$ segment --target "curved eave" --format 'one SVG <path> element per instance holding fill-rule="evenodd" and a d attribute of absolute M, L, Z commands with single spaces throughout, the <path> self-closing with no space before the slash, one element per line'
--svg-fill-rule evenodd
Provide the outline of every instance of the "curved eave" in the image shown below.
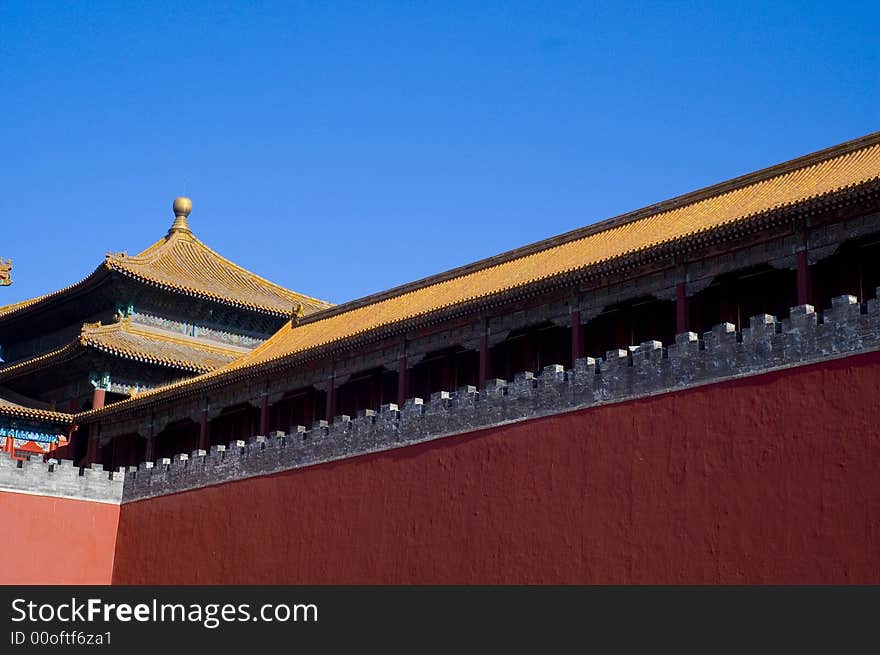
<path fill-rule="evenodd" d="M 214 293 L 166 283 L 143 276 L 120 265 L 117 261 L 109 259 L 105 264 L 109 269 L 148 286 L 188 297 L 215 302 L 222 305 L 260 313 L 280 318 L 289 318 L 290 310 L 282 310 L 275 307 L 243 302 Z"/>
<path fill-rule="evenodd" d="M 83 353 L 78 341 L 73 341 L 56 349 L 40 355 L 0 367 L 0 381 L 5 381 L 17 379 L 24 375 L 66 362 L 76 358 Z"/>
<path fill-rule="evenodd" d="M 216 370 L 211 367 L 195 365 L 195 363 L 159 357 L 145 353 L 135 353 L 116 348 L 104 343 L 92 341 L 86 336 L 80 336 L 75 340 L 59 348 L 44 354 L 5 366 L 0 369 L 0 381 L 14 380 L 28 374 L 46 369 L 72 360 L 91 350 L 129 361 L 164 367 L 187 373 L 201 374 Z"/>
<path fill-rule="evenodd" d="M 89 410 L 75 416 L 79 419 L 86 420 L 99 416 L 110 415 L 153 404 L 175 397 L 184 397 L 300 364 L 304 362 L 365 345 L 396 334 L 499 306 L 518 299 L 531 297 L 576 281 L 586 281 L 634 270 L 643 265 L 695 249 L 718 244 L 757 232 L 775 224 L 783 223 L 880 196 L 880 179 L 875 178 L 867 182 L 850 185 L 830 193 L 777 207 L 694 232 L 688 235 L 623 253 L 615 257 L 532 280 L 519 286 L 499 289 L 491 293 L 436 307 L 421 314 L 406 317 L 353 333 L 334 341 L 322 342 L 300 351 L 282 354 L 270 359 L 228 366 L 192 379 L 164 386 L 102 409 Z M 348 304 L 354 308 L 364 306 L 360 300 Z M 344 305 L 333 309 L 332 314 L 345 309 Z M 269 341 L 252 352 L 254 357 Z"/>
<path fill-rule="evenodd" d="M 662 214 L 715 197 L 743 189 L 753 184 L 803 169 L 880 144 L 880 131 L 753 172 L 693 191 L 617 216 L 599 221 L 577 229 L 436 274 L 342 304 L 332 306 L 320 312 L 305 316 L 299 323 L 304 324 L 326 318 L 428 286 L 461 277 L 471 273 L 490 268 L 574 241 L 633 223 L 652 216 Z M 799 205 L 843 190 L 867 184 L 867 179 L 849 185 L 838 187 L 829 193 L 806 196 L 785 205 L 790 206 Z M 752 213 L 756 216 L 784 207 L 780 206 Z M 718 228 L 720 224 L 706 228 L 712 230 Z M 736 221 L 748 217 L 739 216 Z"/>
<path fill-rule="evenodd" d="M 86 342 L 82 347 L 91 349 L 123 359 L 140 363 L 155 365 L 196 374 L 202 374 L 215 370 L 213 367 L 199 366 L 193 363 L 158 357 L 145 353 L 136 353 L 128 352 L 102 343 Z"/>
<path fill-rule="evenodd" d="M 4 311 L 0 309 L 0 324 L 16 320 L 27 314 L 42 311 L 56 302 L 69 299 L 85 292 L 103 282 L 108 273 L 108 269 L 102 264 L 86 277 L 78 282 L 43 296 L 11 305 Z"/>
<path fill-rule="evenodd" d="M 11 405 L 0 403 L 0 416 L 2 416 L 19 419 L 42 421 L 59 425 L 71 425 L 74 421 L 74 415 L 55 411 L 36 409 L 18 405 Z"/>
<path fill-rule="evenodd" d="M 45 310 L 55 303 L 68 300 L 88 291 L 102 282 L 109 273 L 117 273 L 140 284 L 189 298 L 195 298 L 238 309 L 279 318 L 289 318 L 293 307 L 286 309 L 254 303 L 249 303 L 226 297 L 220 294 L 186 287 L 181 285 L 172 285 L 146 277 L 128 269 L 112 257 L 108 258 L 85 278 L 73 284 L 43 296 L 9 305 L 5 310 L 0 309 L 0 325 L 17 320 L 29 314 Z M 325 302 L 303 297 L 311 302 Z M 326 310 L 318 308 L 317 314 Z M 327 308 L 334 307 L 328 304 Z"/>

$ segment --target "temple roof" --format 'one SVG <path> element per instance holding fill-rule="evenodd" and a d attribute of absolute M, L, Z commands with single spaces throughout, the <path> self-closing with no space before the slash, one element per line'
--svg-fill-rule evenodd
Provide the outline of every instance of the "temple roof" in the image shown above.
<path fill-rule="evenodd" d="M 192 234 L 186 221 L 186 214 L 179 214 L 167 235 L 137 255 L 128 256 L 124 253 L 107 254 L 104 263 L 85 279 L 75 284 L 46 295 L 0 307 L 0 319 L 17 315 L 69 295 L 98 280 L 111 270 L 148 285 L 194 297 L 277 316 L 289 316 L 301 304 L 304 316 L 328 308 L 332 304 L 287 289 L 271 282 L 233 263 L 210 248 Z M 175 212 L 179 206 L 175 200 Z"/>
<path fill-rule="evenodd" d="M 189 295 L 283 316 L 288 316 L 301 303 L 306 314 L 328 308 L 331 304 L 286 289 L 252 273 L 221 256 L 187 231 L 176 230 L 137 255 L 111 254 L 106 257 L 105 266 L 142 282 Z"/>
<path fill-rule="evenodd" d="M 110 325 L 90 324 L 85 325 L 80 336 L 80 344 L 85 347 L 91 347 L 124 358 L 200 373 L 217 369 L 250 352 L 248 348 L 217 343 L 189 336 L 172 334 L 165 330 L 135 324 L 124 318 L 122 321 Z"/>
<path fill-rule="evenodd" d="M 54 350 L 0 367 L 0 380 L 15 379 L 30 372 L 59 364 L 78 356 L 91 349 L 129 360 L 167 367 L 198 374 L 214 370 L 249 352 L 246 348 L 210 342 L 206 340 L 170 333 L 165 330 L 134 324 L 128 318 L 116 323 L 103 326 L 99 323 L 85 324 L 76 339 Z"/>
<path fill-rule="evenodd" d="M 60 424 L 73 423 L 73 415 L 44 408 L 45 404 L 38 401 L 29 399 L 25 400 L 19 395 L 7 389 L 0 389 L 0 416 L 37 420 Z M 21 402 L 33 403 L 33 407 L 21 404 Z"/>
<path fill-rule="evenodd" d="M 142 394 L 137 400 L 115 404 L 112 411 L 121 411 L 128 403 L 172 393 L 179 388 L 195 388 L 203 382 L 217 383 L 222 376 L 288 359 L 325 346 L 468 303 L 501 295 L 519 288 L 589 270 L 670 244 L 698 239 L 723 228 L 754 223 L 775 212 L 833 196 L 858 187 L 876 186 L 880 179 L 880 132 L 651 206 L 473 264 L 320 312 L 300 322 L 282 327 L 275 335 L 245 356 L 212 373 Z"/>

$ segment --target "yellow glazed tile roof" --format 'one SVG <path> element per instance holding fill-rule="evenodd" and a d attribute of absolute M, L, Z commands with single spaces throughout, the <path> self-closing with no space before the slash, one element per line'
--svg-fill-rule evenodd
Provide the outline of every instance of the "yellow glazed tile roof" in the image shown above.
<path fill-rule="evenodd" d="M 136 399 L 112 405 L 111 411 L 120 411 L 131 402 L 170 393 L 249 368 L 284 359 L 338 341 L 448 308 L 618 259 L 668 243 L 748 221 L 763 214 L 810 201 L 848 189 L 880 181 L 880 132 L 624 215 L 620 217 L 396 289 L 331 309 L 325 317 L 320 313 L 299 325 L 287 325 L 250 353 L 211 373 L 146 392 Z"/>
<path fill-rule="evenodd" d="M 390 297 L 293 328 L 285 327 L 250 354 L 230 364 L 226 370 L 257 364 L 294 354 L 387 325 L 581 269 L 750 218 L 758 215 L 880 178 L 880 142 L 848 153 L 789 171 L 664 211 L 659 212 L 519 257 Z"/>
<path fill-rule="evenodd" d="M 174 368 L 200 373 L 214 370 L 249 352 L 249 349 L 230 346 L 192 337 L 174 334 L 167 331 L 134 324 L 125 320 L 104 326 L 99 324 L 85 324 L 80 336 L 80 344 L 129 359 L 168 366 Z"/>
<path fill-rule="evenodd" d="M 8 398 L 0 397 L 0 416 L 5 416 L 13 418 L 20 418 L 46 421 L 58 424 L 67 424 L 73 422 L 73 415 L 35 407 L 29 407 L 18 403 Z M 43 404 L 35 402 L 35 404 Z"/>
<path fill-rule="evenodd" d="M 86 348 L 92 348 L 119 357 L 196 373 L 203 373 L 215 370 L 246 354 L 249 349 L 210 342 L 206 340 L 171 333 L 164 330 L 133 324 L 127 318 L 119 322 L 107 325 L 97 323 L 84 325 L 78 339 L 54 350 L 0 367 L 0 379 L 14 379 L 30 371 L 56 365 L 79 355 Z"/>
<path fill-rule="evenodd" d="M 107 254 L 105 262 L 86 278 L 77 283 L 42 296 L 0 307 L 0 318 L 23 312 L 26 308 L 64 296 L 98 278 L 109 269 L 142 282 L 189 295 L 279 316 L 289 316 L 301 303 L 304 316 L 328 308 L 333 304 L 286 289 L 235 264 L 211 249 L 188 231 L 174 230 L 138 255 L 128 256 L 124 253 Z"/>
<path fill-rule="evenodd" d="M 27 306 L 36 302 L 42 298 L 42 296 L 34 298 L 25 300 L 3 306 L 0 306 L 0 315 L 8 313 Z"/>
<path fill-rule="evenodd" d="M 305 314 L 328 308 L 331 304 L 284 288 L 254 274 L 224 258 L 187 231 L 172 231 L 168 236 L 161 239 L 139 254 L 131 257 L 121 254 L 108 254 L 105 266 L 139 280 L 199 297 L 203 297 L 223 302 L 233 301 L 237 305 L 287 316 L 301 303 Z"/>

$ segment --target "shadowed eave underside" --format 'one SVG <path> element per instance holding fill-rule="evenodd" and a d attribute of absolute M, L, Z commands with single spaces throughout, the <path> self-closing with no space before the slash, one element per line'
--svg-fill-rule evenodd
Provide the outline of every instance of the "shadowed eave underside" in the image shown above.
<path fill-rule="evenodd" d="M 3 397 L 10 395 L 5 389 L 0 392 L 0 416 L 15 419 L 27 419 L 47 422 L 60 425 L 72 424 L 73 420 L 73 415 L 56 411 L 43 409 L 38 407 L 29 407 L 15 402 L 11 399 Z M 43 404 L 35 401 L 34 404 Z"/>
<path fill-rule="evenodd" d="M 31 372 L 60 364 L 82 354 L 90 348 L 116 357 L 198 374 L 215 370 L 246 354 L 248 349 L 211 343 L 191 337 L 170 334 L 162 330 L 136 325 L 125 319 L 117 323 L 108 325 L 86 324 L 77 339 L 54 350 L 34 357 L 0 367 L 0 380 L 16 379 Z"/>

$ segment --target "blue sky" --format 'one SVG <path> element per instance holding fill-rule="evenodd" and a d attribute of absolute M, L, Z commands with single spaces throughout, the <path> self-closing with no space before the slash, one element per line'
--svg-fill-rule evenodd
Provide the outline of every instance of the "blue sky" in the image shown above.
<path fill-rule="evenodd" d="M 136 253 L 163 235 L 171 224 L 171 199 L 184 192 L 194 198 L 190 226 L 201 239 L 234 261 L 285 286 L 331 301 L 345 301 L 450 268 L 880 129 L 880 10 L 877 3 L 661 3 L 191 2 L 0 2 L 0 217 L 0 256 L 14 258 L 14 285 L 0 290 L 0 305 L 69 286 L 92 271 L 108 250 Z"/>

